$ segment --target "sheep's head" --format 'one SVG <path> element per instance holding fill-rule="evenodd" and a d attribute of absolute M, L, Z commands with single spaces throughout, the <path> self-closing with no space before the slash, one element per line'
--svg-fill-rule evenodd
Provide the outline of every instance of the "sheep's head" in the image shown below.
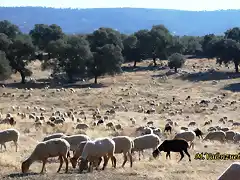
<path fill-rule="evenodd" d="M 159 156 L 160 152 L 158 149 L 158 148 L 154 150 L 152 154 L 154 158 L 157 158 Z"/>
<path fill-rule="evenodd" d="M 70 162 L 71 162 L 73 168 L 76 168 L 77 163 L 77 159 L 73 157 L 74 158 L 70 158 Z"/>
<path fill-rule="evenodd" d="M 81 174 L 83 170 L 85 170 L 88 165 L 88 161 L 84 159 L 81 158 L 81 160 L 79 166 L 79 171 Z"/>
<path fill-rule="evenodd" d="M 21 167 L 22 171 L 22 173 L 26 173 L 29 169 L 30 164 L 28 160 L 27 160 L 23 162 Z"/>

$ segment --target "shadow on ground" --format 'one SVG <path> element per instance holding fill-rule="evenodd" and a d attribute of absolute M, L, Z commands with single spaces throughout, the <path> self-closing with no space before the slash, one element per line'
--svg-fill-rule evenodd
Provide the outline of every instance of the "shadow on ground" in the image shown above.
<path fill-rule="evenodd" d="M 35 173 L 31 172 L 32 173 L 12 173 L 3 177 L 3 179 L 10 178 L 18 178 L 30 176 L 39 175 L 39 173 Z"/>
<path fill-rule="evenodd" d="M 240 92 L 240 83 L 234 83 L 232 84 L 226 85 L 226 86 L 222 88 L 222 90 L 226 90 L 234 92 Z"/>
<path fill-rule="evenodd" d="M 229 72 L 217 71 L 208 71 L 206 72 L 201 72 L 185 74 L 178 77 L 179 78 L 183 80 L 187 80 L 195 82 L 200 81 L 205 81 L 222 80 L 233 79 L 238 78 L 240 77 L 240 73 Z"/>
<path fill-rule="evenodd" d="M 69 84 L 55 85 L 49 83 L 35 82 L 37 83 L 29 82 L 28 82 L 24 84 L 16 82 L 12 83 L 0 83 L 1 87 L 3 85 L 7 88 L 14 88 L 23 89 L 28 88 L 37 89 L 43 89 L 47 86 L 49 86 L 49 89 L 60 88 L 101 88 L 108 87 L 108 85 L 106 84 L 98 83 L 98 84 L 86 82 L 81 82 L 73 83 Z"/>

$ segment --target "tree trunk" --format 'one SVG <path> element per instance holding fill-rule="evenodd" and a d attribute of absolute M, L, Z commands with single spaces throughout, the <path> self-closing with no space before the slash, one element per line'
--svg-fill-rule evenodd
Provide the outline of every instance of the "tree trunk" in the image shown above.
<path fill-rule="evenodd" d="M 133 67 L 135 68 L 137 64 L 137 61 L 135 59 Z"/>
<path fill-rule="evenodd" d="M 23 71 L 20 70 L 19 72 L 21 76 L 21 83 L 24 84 L 26 83 L 25 79 L 25 75 Z"/>
<path fill-rule="evenodd" d="M 238 68 L 239 63 L 238 62 L 234 62 L 235 68 L 235 72 L 238 73 L 239 71 L 239 66 Z"/>
<path fill-rule="evenodd" d="M 177 71 L 177 67 L 174 67 L 175 73 L 179 72 Z"/>
<path fill-rule="evenodd" d="M 155 68 L 157 66 L 156 59 L 157 58 L 153 58 L 154 66 Z"/>
<path fill-rule="evenodd" d="M 96 74 L 94 77 L 94 83 L 97 84 L 98 83 L 97 80 L 98 76 Z"/>

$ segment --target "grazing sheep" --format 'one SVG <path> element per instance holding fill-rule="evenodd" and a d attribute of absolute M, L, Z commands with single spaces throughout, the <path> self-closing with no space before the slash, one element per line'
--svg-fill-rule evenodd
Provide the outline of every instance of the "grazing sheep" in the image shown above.
<path fill-rule="evenodd" d="M 151 129 L 153 130 L 153 134 L 155 134 L 159 136 L 163 135 L 162 134 L 162 132 L 160 128 L 153 128 L 155 129 Z"/>
<path fill-rule="evenodd" d="M 140 157 L 140 152 L 142 152 L 142 157 L 143 155 L 144 157 L 143 152 L 145 149 L 151 149 L 149 148 L 155 149 L 160 143 L 160 139 L 157 135 L 153 134 L 147 134 L 145 135 L 139 136 L 133 139 L 134 147 L 132 149 L 131 153 L 135 153 L 133 152 L 138 151 L 139 153 L 139 160 L 141 160 Z"/>
<path fill-rule="evenodd" d="M 76 151 L 76 150 L 81 142 L 90 140 L 90 137 L 86 136 L 88 135 L 80 134 L 76 134 L 78 135 L 65 136 L 61 137 L 66 140 L 67 140 L 70 145 L 70 151 L 74 151 L 72 152 Z"/>
<path fill-rule="evenodd" d="M 214 132 L 210 132 L 205 136 L 204 141 L 207 140 L 214 140 L 222 142 L 222 143 L 225 142 L 226 138 L 226 133 L 222 131 L 212 131 Z"/>
<path fill-rule="evenodd" d="M 188 126 L 196 126 L 196 122 L 193 121 L 189 123 Z"/>
<path fill-rule="evenodd" d="M 221 128 L 220 130 L 225 132 L 230 130 L 228 129 L 230 128 L 224 127 L 226 128 Z"/>
<path fill-rule="evenodd" d="M 184 155 L 183 151 L 184 152 L 185 152 L 189 158 L 189 161 L 191 161 L 191 159 L 190 154 L 189 154 L 187 149 L 189 148 L 188 142 L 186 140 L 182 139 L 175 139 L 171 140 L 166 140 L 158 147 L 154 150 L 152 154 L 155 159 L 159 154 L 162 151 L 167 152 L 166 157 L 167 160 L 168 155 L 170 159 L 170 154 L 171 150 L 173 152 L 179 152 L 181 156 L 181 160 L 180 158 L 179 162 L 183 159 Z"/>
<path fill-rule="evenodd" d="M 1 149 L 2 151 L 2 147 L 3 145 L 6 151 L 6 147 L 5 143 L 8 142 L 13 141 L 15 145 L 16 149 L 16 153 L 18 149 L 18 142 L 20 134 L 19 131 L 18 131 L 15 129 L 8 129 L 0 131 L 0 139 Z"/>
<path fill-rule="evenodd" d="M 119 130 L 123 129 L 122 128 L 121 124 L 117 124 L 116 126 L 115 124 L 115 129 Z"/>
<path fill-rule="evenodd" d="M 240 141 L 240 133 L 236 133 L 234 137 L 233 138 L 234 143 L 236 143 Z"/>
<path fill-rule="evenodd" d="M 111 122 L 110 122 L 106 124 L 106 127 L 110 128 L 114 128 L 114 124 Z"/>
<path fill-rule="evenodd" d="M 217 180 L 239 180 L 240 172 L 240 164 L 239 162 L 235 162 L 233 163 L 219 176 Z"/>
<path fill-rule="evenodd" d="M 75 150 L 72 158 L 70 158 L 70 162 L 71 162 L 73 168 L 75 168 L 78 160 L 81 155 L 83 151 L 83 149 L 87 141 L 82 141 L 82 143 L 81 141 L 79 145 L 78 145 L 76 150 Z"/>
<path fill-rule="evenodd" d="M 101 119 L 97 121 L 97 126 L 101 124 L 104 124 L 104 120 L 102 119 Z"/>
<path fill-rule="evenodd" d="M 228 141 L 232 141 L 235 139 L 233 139 L 236 134 L 234 131 L 227 131 L 225 132 L 226 134 L 226 140 Z"/>
<path fill-rule="evenodd" d="M 66 169 L 65 171 L 67 174 L 68 170 L 68 162 L 67 155 L 70 150 L 70 145 L 66 140 L 59 138 L 55 138 L 42 142 L 38 143 L 35 148 L 31 155 L 22 163 L 22 167 L 21 168 L 23 173 L 26 173 L 28 170 L 31 164 L 35 161 L 39 161 L 39 160 L 43 162 L 42 167 L 41 173 L 43 173 L 44 169 L 46 169 L 45 166 L 46 163 L 48 158 L 52 157 L 56 157 L 58 156 L 60 160 L 60 165 L 57 172 L 61 172 L 59 171 L 61 170 L 63 163 L 64 160 L 66 164 Z"/>
<path fill-rule="evenodd" d="M 173 139 L 180 139 L 178 138 L 186 140 L 188 142 L 190 142 L 190 148 L 192 145 L 192 150 L 194 148 L 194 144 L 193 141 L 194 141 L 196 136 L 195 132 L 191 131 L 187 131 L 185 132 L 177 133 Z"/>
<path fill-rule="evenodd" d="M 13 117 L 7 117 L 0 122 L 2 124 L 11 124 L 9 125 L 13 126 L 17 123 L 16 122 Z"/>
<path fill-rule="evenodd" d="M 194 130 L 195 133 L 198 138 L 202 138 L 203 140 L 202 134 L 203 136 L 203 132 L 198 128 Z"/>
<path fill-rule="evenodd" d="M 216 131 L 218 130 L 214 127 L 209 127 L 207 131 L 209 132 Z"/>
<path fill-rule="evenodd" d="M 188 131 L 188 128 L 186 127 L 182 127 L 179 129 L 186 131 Z"/>
<path fill-rule="evenodd" d="M 153 129 L 149 127 L 144 127 L 142 131 L 141 135 L 152 134 L 153 134 Z"/>
<path fill-rule="evenodd" d="M 63 133 L 53 133 L 55 134 L 51 134 L 43 138 L 43 141 L 45 141 L 56 138 L 60 138 L 66 135 Z"/>
<path fill-rule="evenodd" d="M 112 139 L 108 138 L 99 138 L 93 141 L 87 141 L 83 149 L 83 151 L 80 159 L 81 159 L 79 166 L 80 173 L 82 172 L 88 162 L 90 163 L 88 170 L 89 172 L 92 171 L 93 162 L 94 164 L 97 160 L 99 162 L 99 158 L 104 157 L 104 163 L 102 169 L 103 171 L 107 165 L 107 164 L 110 157 L 114 165 L 112 166 L 116 167 L 116 159 L 114 155 L 115 147 L 115 143 Z M 96 170 L 98 167 L 97 165 Z M 100 163 L 98 163 L 99 166 Z"/>
<path fill-rule="evenodd" d="M 86 124 L 84 123 L 83 123 L 79 123 L 78 125 L 77 123 L 76 129 L 86 129 L 90 127 Z"/>
<path fill-rule="evenodd" d="M 168 123 L 165 125 L 164 132 L 168 132 L 169 131 L 171 135 L 172 130 L 172 126 Z"/>
<path fill-rule="evenodd" d="M 123 168 L 124 166 L 127 161 L 127 157 L 129 157 L 130 163 L 130 167 L 132 167 L 132 162 L 133 164 L 132 159 L 131 150 L 134 146 L 134 143 L 132 139 L 127 136 L 115 136 L 117 137 L 113 137 L 112 139 L 115 143 L 115 152 L 113 153 L 118 154 L 123 153 L 124 157 L 124 161 L 122 165 Z"/>

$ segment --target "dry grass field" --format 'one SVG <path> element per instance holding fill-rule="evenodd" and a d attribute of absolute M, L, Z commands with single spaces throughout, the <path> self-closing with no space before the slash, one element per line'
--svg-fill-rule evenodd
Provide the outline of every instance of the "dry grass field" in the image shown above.
<path fill-rule="evenodd" d="M 14 75 L 5 88 L 0 88 L 1 113 L 5 116 L 9 112 L 15 116 L 17 123 L 15 127 L 21 134 L 19 142 L 19 151 L 15 153 L 15 149 L 12 143 L 7 143 L 7 151 L 0 152 L 0 175 L 1 179 L 36 179 L 40 180 L 55 179 L 67 179 L 71 180 L 80 179 L 101 179 L 116 180 L 124 179 L 134 180 L 151 179 L 174 180 L 214 180 L 234 161 L 228 160 L 194 160 L 196 152 L 202 152 L 239 153 L 239 145 L 231 143 L 222 144 L 217 142 L 202 142 L 202 140 L 197 139 L 195 143 L 195 148 L 189 150 L 193 162 L 189 162 L 186 156 L 181 162 L 177 162 L 180 157 L 175 153 L 171 153 L 171 160 L 166 160 L 164 151 L 158 159 L 154 160 L 151 156 L 152 150 L 146 151 L 143 159 L 139 161 L 138 156 L 134 155 L 133 169 L 129 167 L 129 162 L 126 163 L 125 168 L 120 168 L 123 160 L 122 155 L 117 155 L 117 168 L 113 169 L 109 163 L 105 171 L 94 171 L 90 173 L 79 174 L 77 169 L 73 169 L 71 164 L 69 174 L 64 174 L 65 164 L 60 174 L 55 173 L 59 164 L 58 161 L 46 164 L 47 173 L 43 175 L 39 175 L 41 168 L 41 164 L 37 162 L 30 167 L 30 171 L 38 173 L 26 176 L 21 175 L 21 162 L 31 154 L 38 141 L 48 134 L 55 132 L 63 132 L 67 134 L 75 134 L 81 131 L 74 129 L 78 122 L 70 119 L 63 125 L 59 125 L 55 127 L 51 127 L 45 124 L 39 129 L 35 129 L 34 120 L 28 118 L 28 114 L 34 112 L 40 115 L 40 108 L 45 108 L 44 116 L 48 120 L 53 111 L 67 112 L 70 108 L 79 113 L 82 109 L 86 114 L 86 121 L 80 114 L 74 115 L 90 127 L 83 132 L 93 138 L 107 136 L 123 135 L 136 136 L 135 129 L 141 125 L 145 125 L 149 121 L 154 121 L 154 126 L 163 128 L 166 123 L 166 119 L 170 119 L 179 124 L 179 126 L 174 126 L 174 132 L 180 131 L 181 126 L 188 126 L 189 121 L 196 121 L 198 127 L 206 133 L 209 126 L 202 126 L 206 120 L 212 120 L 214 125 L 218 125 L 239 131 L 239 129 L 228 123 L 219 125 L 218 120 L 225 116 L 235 121 L 239 121 L 239 97 L 240 86 L 239 82 L 240 78 L 230 71 L 234 71 L 233 67 L 228 68 L 217 66 L 214 60 L 200 59 L 192 59 L 187 61 L 184 67 L 180 70 L 178 74 L 169 74 L 168 69 L 160 68 L 153 70 L 148 67 L 149 61 L 139 64 L 140 68 L 132 72 L 130 70 L 119 76 L 100 78 L 99 80 L 104 86 L 100 86 L 74 85 L 75 92 L 72 93 L 69 88 L 57 91 L 58 87 L 54 88 L 44 89 L 44 85 L 39 83 L 33 86 L 32 90 L 26 90 L 24 86 L 13 82 L 20 79 L 19 75 Z M 105 125 L 97 126 L 93 126 L 92 108 L 99 108 L 101 115 L 114 106 L 117 114 L 109 116 L 109 120 L 116 124 L 121 124 L 124 129 L 115 131 L 107 129 Z M 42 79 L 48 76 L 50 72 L 41 72 L 38 62 L 31 65 L 34 72 L 33 78 Z M 156 112 L 151 114 L 142 113 L 138 112 L 140 105 L 146 110 L 151 108 L 155 108 Z M 194 103 L 202 101 L 200 100 L 210 100 L 209 106 L 202 108 Z M 18 112 L 27 113 L 27 118 L 23 119 L 17 115 Z M 11 126 L 1 124 L 0 129 L 5 129 Z M 132 125 L 130 118 L 136 118 L 136 124 Z M 20 107 L 20 109 L 13 110 L 11 106 Z M 213 105 L 217 105 L 218 109 L 212 110 Z M 189 94 L 191 96 L 191 100 L 185 100 Z M 11 93 L 7 96 L 2 96 L 3 93 Z M 231 105 L 232 100 L 238 102 Z M 223 93 L 227 95 L 221 99 Z M 170 75 L 165 78 L 166 73 Z M 31 109 L 26 109 L 28 105 Z M 145 116 L 148 120 L 143 120 Z M 196 64 L 194 69 L 191 67 Z M 190 129 L 197 128 L 192 126 Z M 173 103 L 173 97 L 176 97 Z"/>

